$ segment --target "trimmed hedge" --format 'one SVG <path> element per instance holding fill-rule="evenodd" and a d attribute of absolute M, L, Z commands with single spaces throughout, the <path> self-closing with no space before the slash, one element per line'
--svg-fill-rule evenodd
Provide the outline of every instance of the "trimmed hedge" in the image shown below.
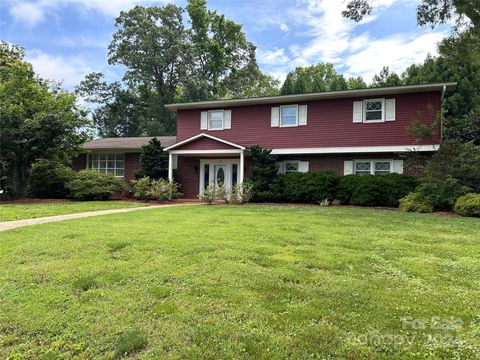
<path fill-rule="evenodd" d="M 323 172 L 313 173 L 289 173 L 281 176 L 282 199 L 287 202 L 306 203 L 317 203 L 323 200 L 327 199 L 331 201 L 335 198 L 336 186 L 339 178 L 334 173 L 327 171 Z"/>
<path fill-rule="evenodd" d="M 458 198 L 455 204 L 454 209 L 455 212 L 463 216 L 480 217 L 480 194 L 476 193 L 470 193 L 465 195 Z"/>
<path fill-rule="evenodd" d="M 343 204 L 363 206 L 378 206 L 397 207 L 399 204 L 399 200 L 415 190 L 418 185 L 418 180 L 412 176 L 400 174 L 387 174 L 389 175 L 377 176 L 372 175 L 366 176 L 349 175 L 340 178 L 337 187 L 336 198 Z"/>
<path fill-rule="evenodd" d="M 430 213 L 433 211 L 433 206 L 430 199 L 424 196 L 420 192 L 416 192 L 408 195 L 400 200 L 400 209 L 404 212 Z"/>

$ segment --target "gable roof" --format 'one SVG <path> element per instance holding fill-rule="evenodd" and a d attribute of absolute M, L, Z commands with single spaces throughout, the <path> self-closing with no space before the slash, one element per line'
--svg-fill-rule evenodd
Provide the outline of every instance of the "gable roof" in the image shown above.
<path fill-rule="evenodd" d="M 245 147 L 228 141 L 205 133 L 201 133 L 191 137 L 165 148 L 166 151 L 169 151 L 175 149 L 184 145 L 202 138 L 207 138 L 230 146 L 244 151 Z"/>
<path fill-rule="evenodd" d="M 83 149 L 87 150 L 104 149 L 119 149 L 140 150 L 142 146 L 146 145 L 153 137 L 116 137 L 114 138 L 106 138 L 96 139 L 86 143 L 83 145 Z M 158 139 L 163 147 L 167 147 L 170 146 L 176 142 L 176 136 L 157 136 L 156 138 Z"/>
<path fill-rule="evenodd" d="M 456 83 L 437 83 L 433 84 L 411 85 L 379 88 L 374 88 L 351 90 L 344 90 L 315 93 L 275 96 L 239 99 L 219 100 L 169 104 L 164 106 L 173 111 L 190 109 L 213 108 L 218 108 L 232 106 L 241 106 L 261 104 L 276 104 L 289 103 L 295 101 L 304 101 L 339 98 L 374 96 L 389 95 L 407 93 L 427 92 L 436 91 L 442 92 L 446 90 L 451 90 L 456 87 Z"/>

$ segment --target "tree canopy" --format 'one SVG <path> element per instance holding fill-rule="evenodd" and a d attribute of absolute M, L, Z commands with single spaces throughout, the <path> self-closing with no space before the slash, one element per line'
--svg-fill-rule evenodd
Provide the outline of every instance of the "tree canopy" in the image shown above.
<path fill-rule="evenodd" d="M 77 107 L 75 95 L 60 89 L 59 85 L 39 78 L 35 74 L 31 65 L 24 60 L 25 52 L 21 47 L 0 42 L 0 142 L 1 146 L 0 161 L 4 174 L 0 176 L 3 180 L 1 186 L 11 193 L 26 196 L 26 186 L 32 165 L 36 161 L 43 159 L 50 160 L 67 161 L 88 138 L 87 126 L 88 122 L 83 111 Z"/>

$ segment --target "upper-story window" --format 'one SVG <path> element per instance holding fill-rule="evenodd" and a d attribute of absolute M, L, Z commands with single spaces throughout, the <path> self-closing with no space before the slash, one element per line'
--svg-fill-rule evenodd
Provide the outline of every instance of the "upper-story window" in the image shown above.
<path fill-rule="evenodd" d="M 224 117 L 224 111 L 220 110 L 220 111 L 209 111 L 208 128 L 210 130 L 221 130 L 223 129 Z"/>
<path fill-rule="evenodd" d="M 88 156 L 87 169 L 96 171 L 102 173 L 109 173 L 119 177 L 124 177 L 125 154 L 89 154 Z"/>
<path fill-rule="evenodd" d="M 367 122 L 384 121 L 384 99 L 370 99 L 364 101 L 364 121 Z"/>
<path fill-rule="evenodd" d="M 281 106 L 280 126 L 297 126 L 298 120 L 298 106 L 296 105 L 290 105 L 286 106 Z"/>

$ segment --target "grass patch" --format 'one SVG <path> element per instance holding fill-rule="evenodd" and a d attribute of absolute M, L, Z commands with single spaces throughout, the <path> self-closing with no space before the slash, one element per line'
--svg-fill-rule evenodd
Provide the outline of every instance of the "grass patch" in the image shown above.
<path fill-rule="evenodd" d="M 14 204 L 0 204 L 0 222 L 36 218 L 59 215 L 83 212 L 104 210 L 146 206 L 148 205 L 136 202 L 120 201 L 92 201 L 86 202 L 68 201 L 66 202 L 38 203 L 32 203 L 26 204 L 22 203 Z"/>
<path fill-rule="evenodd" d="M 141 350 L 147 345 L 147 339 L 145 335 L 141 331 L 137 330 L 131 330 L 120 335 L 116 348 L 115 357 L 120 358 L 132 354 Z"/>
<path fill-rule="evenodd" d="M 161 359 L 196 358 L 286 359 L 323 358 L 369 359 L 442 358 L 476 359 L 480 353 L 479 335 L 480 283 L 480 219 L 435 216 L 363 209 L 249 205 L 245 206 L 181 206 L 74 220 L 16 229 L 1 234 L 0 249 L 0 358 L 79 358 L 110 359 L 126 355 L 132 358 Z"/>

